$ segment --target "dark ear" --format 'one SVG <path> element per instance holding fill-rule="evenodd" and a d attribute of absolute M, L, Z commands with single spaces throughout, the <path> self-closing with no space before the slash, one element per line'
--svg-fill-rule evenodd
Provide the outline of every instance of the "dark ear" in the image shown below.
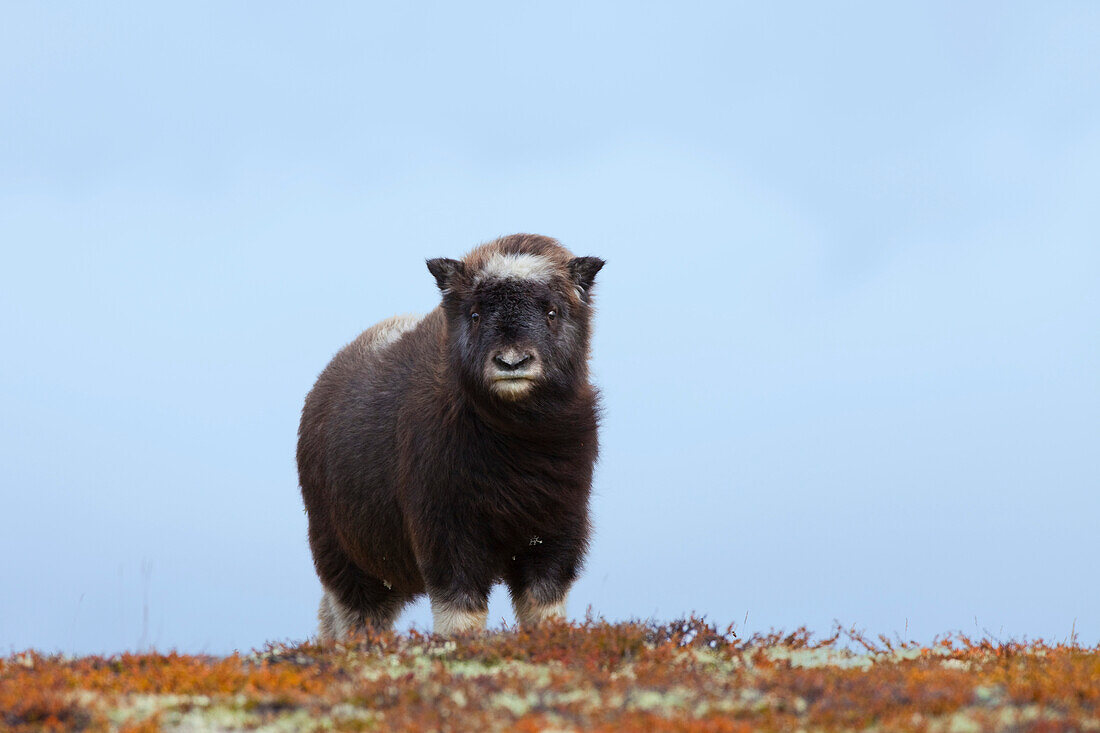
<path fill-rule="evenodd" d="M 605 261 L 597 257 L 577 257 L 570 261 L 568 267 L 570 275 L 580 292 L 582 298 L 587 301 L 589 297 L 589 292 L 594 282 L 595 276 L 605 264 Z"/>
<path fill-rule="evenodd" d="M 436 280 L 439 289 L 445 293 L 451 288 L 453 281 L 456 276 L 464 274 L 464 264 L 457 260 L 446 258 L 435 258 L 426 261 L 427 267 Z"/>

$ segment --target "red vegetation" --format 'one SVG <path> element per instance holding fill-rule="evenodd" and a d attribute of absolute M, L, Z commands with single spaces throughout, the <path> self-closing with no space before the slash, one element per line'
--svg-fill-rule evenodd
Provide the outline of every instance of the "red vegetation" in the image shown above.
<path fill-rule="evenodd" d="M 253 727 L 291 716 L 298 727 L 415 730 L 542 730 L 547 728 L 616 731 L 858 730 L 873 727 L 883 730 L 1076 730 L 1100 727 L 1100 649 L 1066 645 L 998 643 L 959 636 L 939 640 L 931 647 L 869 640 L 850 630 L 816 642 L 806 631 L 739 639 L 696 618 L 665 625 L 589 623 L 557 624 L 448 641 L 418 634 L 367 636 L 342 645 L 271 645 L 252 654 L 223 657 L 153 654 L 68 659 L 27 652 L 0 660 L 0 730 L 153 730 L 201 720 L 211 725 Z"/>

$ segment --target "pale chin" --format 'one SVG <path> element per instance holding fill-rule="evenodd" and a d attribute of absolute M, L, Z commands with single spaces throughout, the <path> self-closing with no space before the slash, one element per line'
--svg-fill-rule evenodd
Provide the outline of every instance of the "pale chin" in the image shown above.
<path fill-rule="evenodd" d="M 533 385 L 532 380 L 526 379 L 503 379 L 492 382 L 492 391 L 499 397 L 506 400 L 517 400 L 527 395 Z"/>

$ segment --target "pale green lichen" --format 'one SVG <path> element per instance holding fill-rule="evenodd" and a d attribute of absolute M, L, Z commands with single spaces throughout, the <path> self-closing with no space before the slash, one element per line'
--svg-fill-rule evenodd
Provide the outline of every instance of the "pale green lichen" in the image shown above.
<path fill-rule="evenodd" d="M 857 654 L 846 649 L 833 647 L 805 648 L 773 647 L 764 651 L 767 658 L 772 661 L 784 661 L 796 668 L 814 668 L 827 667 L 869 669 L 875 662 L 875 655 L 869 654 Z"/>
<path fill-rule="evenodd" d="M 520 695 L 508 692 L 503 692 L 491 696 L 490 701 L 491 706 L 506 709 L 515 716 L 519 717 L 530 711 L 539 701 L 538 696 L 533 693 L 528 693 L 524 695 Z"/>

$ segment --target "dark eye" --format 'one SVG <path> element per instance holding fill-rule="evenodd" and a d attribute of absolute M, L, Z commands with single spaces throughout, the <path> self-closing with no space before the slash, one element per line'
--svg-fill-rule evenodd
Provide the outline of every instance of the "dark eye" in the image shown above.
<path fill-rule="evenodd" d="M 547 318 L 551 321 L 556 320 L 554 319 L 558 316 L 557 315 L 556 311 L 552 309 L 553 310 L 549 310 L 547 314 Z"/>
<path fill-rule="evenodd" d="M 475 323 L 479 322 L 480 318 L 480 317 L 479 313 L 475 312 L 474 312 L 470 314 L 471 322 Z"/>

